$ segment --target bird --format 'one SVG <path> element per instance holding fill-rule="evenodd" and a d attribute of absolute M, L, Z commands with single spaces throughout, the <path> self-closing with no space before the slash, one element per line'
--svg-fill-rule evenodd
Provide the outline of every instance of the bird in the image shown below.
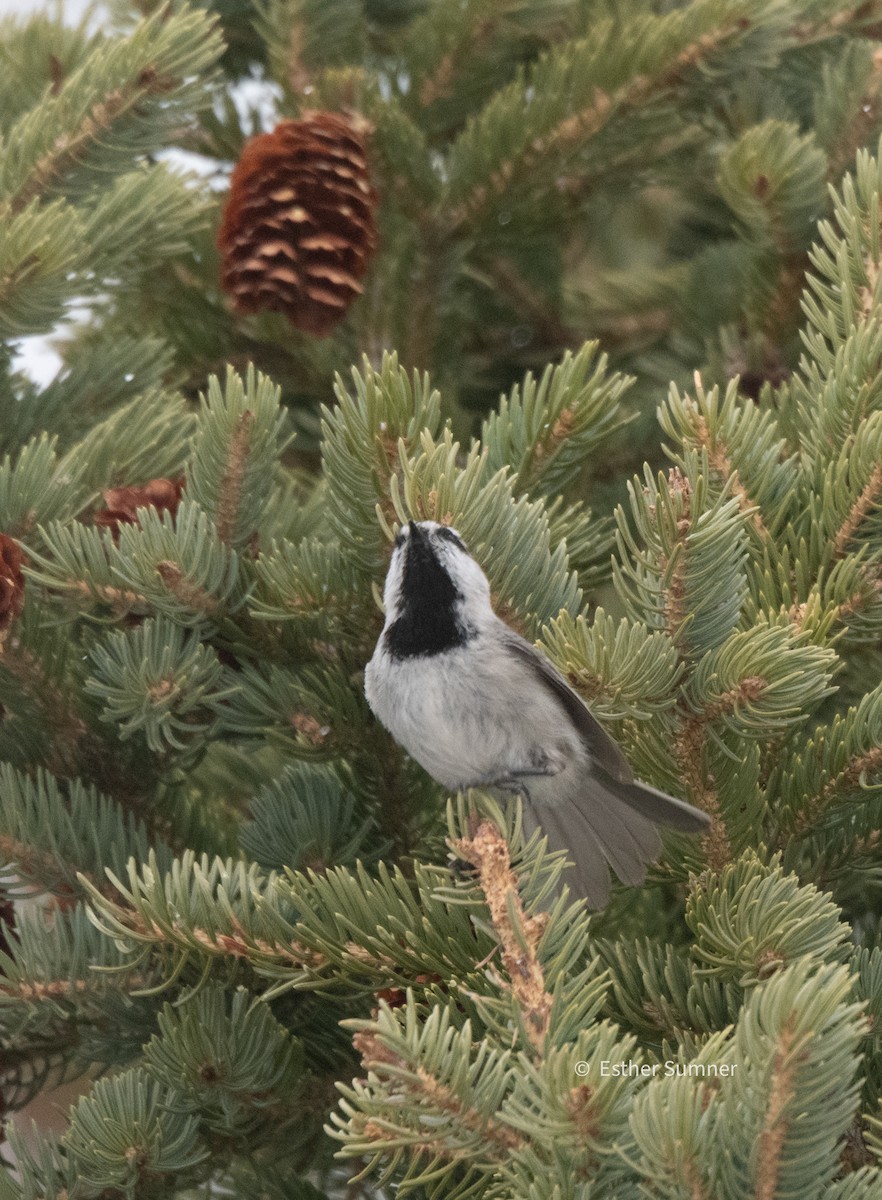
<path fill-rule="evenodd" d="M 365 695 L 371 710 L 396 741 L 442 786 L 459 792 L 472 787 L 522 797 L 524 834 L 542 830 L 552 850 L 567 850 L 572 860 L 563 877 L 573 895 L 584 897 L 591 909 L 605 908 L 610 893 L 610 868 L 624 885 L 638 886 L 662 850 L 658 824 L 689 833 L 706 832 L 711 820 L 705 812 L 635 779 L 623 752 L 556 668 L 493 611 L 489 580 L 455 528 L 432 520 L 408 521 L 397 532 L 384 586 L 384 625 L 365 671 Z"/>

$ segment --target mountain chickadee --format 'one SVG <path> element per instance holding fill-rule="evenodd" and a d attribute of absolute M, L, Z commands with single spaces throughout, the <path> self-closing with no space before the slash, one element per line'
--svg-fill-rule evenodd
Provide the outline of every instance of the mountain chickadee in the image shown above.
<path fill-rule="evenodd" d="M 662 849 L 656 822 L 685 832 L 705 832 L 711 819 L 699 810 L 635 780 L 622 752 L 559 673 L 536 650 L 493 613 L 488 580 L 455 530 L 432 521 L 410 522 L 397 535 L 384 589 L 385 625 L 365 673 L 365 693 L 373 713 L 403 747 L 436 781 L 453 790 L 479 786 L 521 793 L 527 837 L 540 825 L 552 849 L 568 849 L 576 863 L 563 878 L 596 909 L 607 903 L 610 883 L 607 862 L 625 885 L 638 885 Z"/>

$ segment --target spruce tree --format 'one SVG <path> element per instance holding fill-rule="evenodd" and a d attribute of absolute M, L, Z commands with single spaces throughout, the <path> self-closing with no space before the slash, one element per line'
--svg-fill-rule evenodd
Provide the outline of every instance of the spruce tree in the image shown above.
<path fill-rule="evenodd" d="M 113 29 L 69 28 L 50 16 L 0 23 L 0 848 L 0 1094 L 15 1164 L 0 1173 L 0 1198 L 413 1197 L 877 1200 L 882 1193 L 882 234 L 882 4 L 740 0 L 593 4 L 572 0 L 268 0 L 195 5 L 119 2 Z M 604 912 L 589 914 L 558 887 L 562 861 L 489 794 L 445 795 L 374 722 L 363 696 L 363 670 L 382 623 L 378 597 L 397 525 L 413 517 L 456 525 L 490 578 L 497 610 L 556 664 L 622 746 L 636 773 L 713 816 L 706 839 L 672 836 L 642 889 L 617 888 Z M 63 1134 L 26 1142 L 14 1113 L 40 1092 L 80 1075 L 84 1087 Z M 87 309 L 63 340 L 58 377 L 38 386 L 20 368 L 20 341 Z M 171 148 L 199 153 L 207 170 L 186 175 Z M 247 110 L 258 77 L 276 112 Z M 289 168 L 275 153 L 281 141 L 306 155 Z"/>

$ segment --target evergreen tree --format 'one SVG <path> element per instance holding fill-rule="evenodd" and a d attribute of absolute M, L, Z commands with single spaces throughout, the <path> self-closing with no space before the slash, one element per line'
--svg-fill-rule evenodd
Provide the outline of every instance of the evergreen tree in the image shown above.
<path fill-rule="evenodd" d="M 0 1089 L 7 1114 L 61 1079 L 91 1076 L 64 1134 L 29 1147 L 12 1119 L 7 1132 L 19 1166 L 0 1175 L 0 1197 L 416 1197 L 874 1200 L 882 1194 L 882 236 L 882 164 L 867 151 L 882 125 L 882 5 L 705 0 L 680 5 L 536 0 L 272 0 L 191 6 L 145 2 L 105 34 L 42 17 L 1 25 L 0 121 L 0 821 L 5 900 L 0 948 Z M 362 697 L 362 672 L 382 622 L 377 598 L 396 525 L 412 517 L 454 523 L 489 575 L 498 611 L 556 662 L 623 747 L 637 774 L 713 815 L 707 839 L 672 836 L 643 889 L 617 889 L 606 911 L 589 915 L 557 888 L 562 862 L 487 795 L 445 796 L 375 724 Z M 278 235 L 231 223 L 236 287 L 214 249 L 225 195 L 214 185 L 230 162 L 266 229 L 286 229 L 289 179 L 268 142 L 245 158 L 244 76 L 272 80 L 280 119 L 312 156 L 293 183 L 320 180 L 311 219 L 347 204 L 346 222 L 295 236 L 296 282 L 280 273 Z M 38 387 L 16 368 L 20 336 L 46 333 L 83 305 L 91 315 L 67 337 L 58 378 Z M 334 329 L 293 328 L 288 316 L 304 294 Z M 169 147 L 207 154 L 215 174 L 182 175 Z M 611 518 L 603 487 L 631 477 Z"/>

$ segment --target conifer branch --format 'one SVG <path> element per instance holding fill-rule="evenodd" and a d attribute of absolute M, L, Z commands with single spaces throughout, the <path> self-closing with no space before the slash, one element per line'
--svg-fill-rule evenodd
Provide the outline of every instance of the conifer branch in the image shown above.
<path fill-rule="evenodd" d="M 709 1193 L 705 1188 L 704 1183 L 694 1162 L 687 1160 L 683 1165 L 683 1169 L 686 1183 L 689 1188 L 689 1196 L 690 1200 L 711 1200 Z"/>
<path fill-rule="evenodd" d="M 864 776 L 882 772 L 882 746 L 875 746 L 861 754 L 853 756 L 844 768 L 826 782 L 820 792 L 809 800 L 801 810 L 796 814 L 792 830 L 794 837 L 803 836 L 814 828 L 837 797 L 850 794 L 861 787 L 861 782 Z"/>
<path fill-rule="evenodd" d="M 32 1002 L 43 1000 L 68 999 L 72 996 L 86 994 L 91 988 L 91 984 L 85 980 L 58 979 L 60 980 L 42 980 L 30 982 L 19 981 L 13 986 L 0 981 L 0 995 L 8 998 Z"/>
<path fill-rule="evenodd" d="M 747 676 L 735 687 L 730 689 L 722 694 L 719 699 L 704 709 L 700 716 L 701 722 L 712 722 L 727 714 L 735 711 L 743 704 L 756 702 L 762 696 L 768 685 L 766 680 L 758 676 Z"/>
<path fill-rule="evenodd" d="M 769 536 L 758 506 L 752 499 L 740 478 L 738 470 L 733 464 L 727 446 L 721 437 L 712 435 L 705 416 L 696 409 L 695 428 L 698 443 L 707 450 L 709 463 L 719 474 L 724 482 L 728 484 L 731 493 L 738 498 L 739 507 L 761 536 Z"/>
<path fill-rule="evenodd" d="M 42 712 L 48 728 L 52 729 L 52 738 L 47 766 L 52 773 L 61 776 L 76 774 L 76 765 L 84 749 L 83 742 L 89 737 L 85 721 L 75 707 L 72 693 L 61 688 L 57 680 L 49 677 L 41 660 L 15 638 L 0 646 L 0 666 L 10 672 L 17 681 L 23 692 Z"/>
<path fill-rule="evenodd" d="M 772 345 L 780 344 L 793 335 L 800 316 L 800 307 L 807 273 L 811 264 L 808 252 L 789 253 L 782 255 L 775 284 L 764 308 L 763 323 L 764 332 Z"/>
<path fill-rule="evenodd" d="M 537 290 L 518 270 L 516 264 L 506 257 L 497 257 L 486 267 L 493 281 L 501 292 L 509 297 L 524 317 L 534 326 L 540 337 L 552 345 L 571 345 L 578 340 L 576 332 L 557 316 L 547 297 Z"/>
<path fill-rule="evenodd" d="M 96 599 L 109 606 L 117 617 L 123 617 L 129 615 L 142 615 L 149 611 L 149 604 L 145 595 L 129 588 L 112 586 L 83 579 L 68 578 L 59 580 L 56 585 L 59 589 L 71 591 L 83 599 L 92 601 Z"/>
<path fill-rule="evenodd" d="M 75 898 L 76 892 L 69 878 L 69 873 L 54 854 L 0 832 L 0 861 L 13 867 L 16 872 L 39 887 L 45 887 L 47 880 L 57 880 L 51 888 L 51 894 L 64 902 Z M 76 873 L 96 891 L 108 897 L 116 894 L 108 884 L 88 872 L 78 869 Z"/>
<path fill-rule="evenodd" d="M 471 54 L 480 53 L 496 32 L 505 9 L 505 4 L 502 12 L 487 16 L 476 24 L 463 26 L 456 44 L 442 54 L 430 72 L 422 79 L 419 92 L 419 100 L 423 107 L 427 108 L 450 95 L 451 90 L 455 88 L 457 76 L 464 50 Z"/>
<path fill-rule="evenodd" d="M 681 718 L 680 731 L 674 744 L 676 758 L 692 803 L 712 817 L 712 824 L 708 834 L 701 840 L 707 863 L 714 869 L 719 870 L 732 861 L 732 849 L 726 828 L 717 790 L 703 760 L 707 737 L 705 720 L 683 714 Z"/>
<path fill-rule="evenodd" d="M 731 850 L 716 791 L 708 777 L 703 761 L 706 737 L 705 720 L 683 712 L 681 716 L 680 733 L 675 742 L 675 753 L 693 802 L 711 816 L 713 824 L 703 843 L 707 861 L 718 869 L 731 860 Z M 667 581 L 664 604 L 664 622 L 669 636 L 676 646 L 688 614 L 686 600 L 687 540 L 691 526 L 690 502 L 691 486 L 678 467 L 673 467 L 667 476 L 670 493 L 683 498 L 682 514 L 677 521 L 675 550 L 669 559 L 662 558 L 662 575 Z"/>
<path fill-rule="evenodd" d="M 882 569 L 872 564 L 862 564 L 859 569 L 858 578 L 862 586 L 857 588 L 836 604 L 832 616 L 838 622 L 846 626 L 851 619 L 871 609 L 882 600 Z M 807 613 L 805 604 L 792 606 L 791 615 L 797 630 L 803 626 Z"/>
<path fill-rule="evenodd" d="M 67 1000 L 81 996 L 94 995 L 96 988 L 103 982 L 108 989 L 115 992 L 124 984 L 118 972 L 105 975 L 94 971 L 86 978 L 35 979 L 0 982 L 0 995 L 10 999 L 33 1003 L 44 1001 Z M 148 985 L 150 981 L 147 976 L 139 973 L 127 973 L 124 978 L 125 987 L 135 991 Z"/>
<path fill-rule="evenodd" d="M 856 499 L 833 539 L 832 556 L 835 560 L 841 558 L 848 552 L 848 546 L 870 513 L 882 505 L 882 462 L 877 462 L 867 482 Z"/>
<path fill-rule="evenodd" d="M 756 1189 L 756 1200 L 772 1200 L 776 1197 L 780 1157 L 790 1127 L 785 1112 L 795 1096 L 793 1082 L 795 1073 L 794 1054 L 795 1035 L 792 1018 L 785 1022 L 780 1030 L 771 1069 L 771 1087 L 757 1146 Z"/>
<path fill-rule="evenodd" d="M 230 443 L 227 465 L 222 478 L 220 499 L 217 524 L 218 534 L 222 542 L 230 545 L 238 514 L 240 497 L 245 473 L 245 462 L 248 451 L 250 432 L 255 420 L 254 412 L 247 410 L 240 415 Z"/>
<path fill-rule="evenodd" d="M 169 560 L 157 562 L 156 571 L 171 595 L 185 607 L 208 616 L 218 611 L 219 607 L 218 599 L 186 575 L 178 564 Z"/>
<path fill-rule="evenodd" d="M 882 7 L 877 0 L 857 0 L 855 2 L 814 21 L 809 18 L 795 21 L 789 28 L 789 36 L 794 44 L 810 45 L 819 41 L 840 37 L 851 27 L 869 37 L 875 37 L 875 27 L 882 19 Z"/>
<path fill-rule="evenodd" d="M 535 1050 L 541 1051 L 550 1022 L 552 998 L 546 990 L 543 970 L 536 950 L 547 923 L 547 914 L 531 917 L 526 914 L 518 890 L 517 878 L 511 867 L 508 845 L 498 828 L 490 821 L 484 820 L 479 825 L 473 836 L 452 841 L 452 848 L 459 857 L 477 868 L 480 885 L 488 905 L 493 926 L 499 938 L 502 962 L 509 977 L 513 997 L 524 1016 L 527 1035 Z"/>
<path fill-rule="evenodd" d="M 864 270 L 866 282 L 859 290 L 862 314 L 865 318 L 870 317 L 874 309 L 876 300 L 876 291 L 882 270 L 882 264 L 874 257 L 868 254 L 864 256 Z"/>
<path fill-rule="evenodd" d="M 115 89 L 93 105 L 76 130 L 59 137 L 51 151 L 43 155 L 17 190 L 4 201 L 13 217 L 17 215 L 33 201 L 43 196 L 59 178 L 78 165 L 90 148 L 108 134 L 118 120 L 132 111 L 149 96 L 160 96 L 174 88 L 178 81 L 158 74 L 155 68 L 149 65 L 142 68 L 126 86 Z"/>
<path fill-rule="evenodd" d="M 377 1034 L 369 1030 L 359 1030 L 353 1037 L 353 1044 L 367 1070 L 392 1068 L 398 1083 L 397 1091 L 417 1106 L 426 1104 L 448 1115 L 457 1125 L 482 1138 L 482 1152 L 488 1152 L 496 1162 L 503 1162 L 514 1151 L 523 1147 L 526 1142 L 515 1130 L 467 1106 L 455 1092 L 420 1064 L 416 1069 L 381 1040 Z M 418 1154 L 437 1156 L 453 1161 L 463 1161 L 469 1156 L 459 1151 L 443 1135 L 434 1140 L 427 1137 L 413 1146 Z M 383 1143 L 389 1142 L 389 1130 L 369 1119 L 361 1126 L 366 1138 Z"/>
<path fill-rule="evenodd" d="M 541 165 L 567 155 L 597 135 L 613 120 L 650 104 L 658 97 L 667 96 L 671 90 L 683 86 L 690 75 L 704 63 L 712 60 L 727 43 L 744 37 L 752 22 L 742 14 L 720 20 L 692 41 L 687 41 L 666 61 L 658 62 L 655 72 L 648 68 L 617 88 L 606 89 L 595 85 L 589 102 L 574 111 L 570 109 L 553 125 L 518 147 L 517 151 L 498 162 L 493 171 L 451 210 L 447 219 L 450 231 L 479 220 L 490 203 L 509 189 L 513 181 L 536 175 Z M 514 85 L 518 92 L 524 85 Z"/>
<path fill-rule="evenodd" d="M 598 318 L 602 344 L 610 349 L 639 346 L 647 342 L 656 342 L 669 332 L 674 324 L 672 313 L 667 309 L 659 307 L 652 307 L 637 313 L 618 313 L 607 316 L 601 314 Z"/>
<path fill-rule="evenodd" d="M 41 880 L 57 875 L 58 868 L 57 859 L 50 853 L 39 849 L 7 834 L 0 834 L 0 859 L 6 865 L 11 865 L 28 879 Z M 72 894 L 69 887 L 65 881 L 54 894 L 69 898 Z"/>
<path fill-rule="evenodd" d="M 829 166 L 827 177 L 830 184 L 837 187 L 843 175 L 854 160 L 855 154 L 870 141 L 872 135 L 879 126 L 882 115 L 882 50 L 875 48 L 872 53 L 871 60 L 872 67 L 862 95 L 847 126 L 842 130 L 835 146 L 828 150 Z"/>
<path fill-rule="evenodd" d="M 314 978 L 328 968 L 331 960 L 320 950 L 297 941 L 284 921 L 285 935 L 278 934 L 278 923 L 273 924 L 274 906 L 284 901 L 275 884 L 251 872 L 251 886 L 256 890 L 259 879 L 271 924 L 248 928 L 239 905 L 232 904 L 229 895 L 241 889 L 242 873 L 234 870 L 234 864 L 215 861 L 210 867 L 204 857 L 201 869 L 196 867 L 196 889 L 191 891 L 180 870 L 180 859 L 168 875 L 155 873 L 141 879 L 129 863 L 129 889 L 113 873 L 108 877 L 113 892 L 106 893 L 84 878 L 83 883 L 92 898 L 100 928 L 106 929 L 113 938 L 140 943 L 142 950 L 164 946 L 178 962 L 177 970 L 195 952 L 201 959 L 242 960 L 258 971 L 280 975 L 287 980 L 303 972 Z M 205 896 L 221 892 L 221 902 L 206 911 Z M 170 908 L 165 886 L 176 890 L 176 902 Z M 195 860 L 191 852 L 184 852 L 184 864 L 193 866 Z M 227 891 L 217 881 L 225 875 Z M 211 927 L 205 920 L 210 915 L 214 923 Z"/>
<path fill-rule="evenodd" d="M 689 614 L 686 599 L 687 555 L 687 540 L 691 527 L 690 499 L 692 492 L 690 483 L 677 466 L 668 472 L 668 488 L 671 496 L 682 500 L 681 514 L 676 523 L 675 542 L 671 553 L 661 558 L 661 574 L 666 581 L 663 610 L 665 628 L 674 645 L 678 645 L 684 624 Z"/>

